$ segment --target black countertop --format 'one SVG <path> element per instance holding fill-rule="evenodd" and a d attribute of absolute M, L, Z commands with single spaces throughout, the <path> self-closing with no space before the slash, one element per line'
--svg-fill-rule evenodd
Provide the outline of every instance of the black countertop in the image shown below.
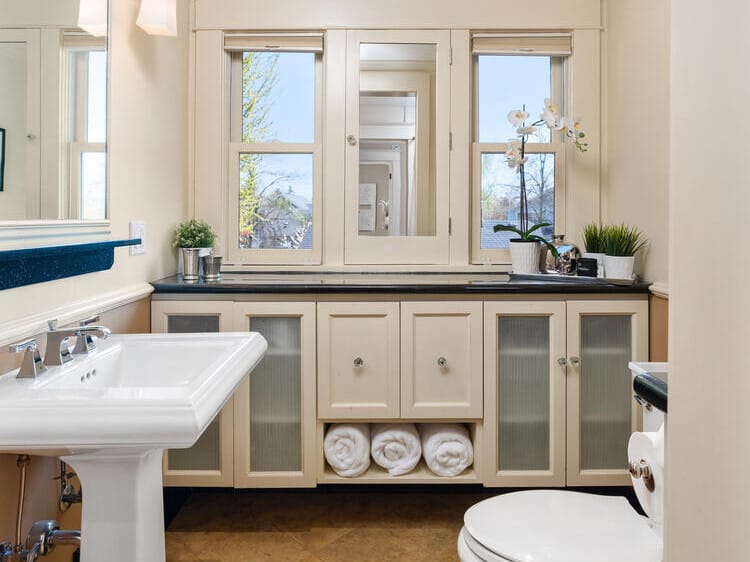
<path fill-rule="evenodd" d="M 595 294 L 599 293 L 630 294 L 648 293 L 650 283 L 638 282 L 628 286 L 614 285 L 597 279 L 575 278 L 563 281 L 531 280 L 510 279 L 507 274 L 497 273 L 468 274 L 464 273 L 390 273 L 384 274 L 362 273 L 224 273 L 219 281 L 185 282 L 180 275 L 169 277 L 152 282 L 156 293 L 339 293 L 404 293 L 449 294 L 507 293 L 546 294 L 556 293 L 571 294 Z"/>

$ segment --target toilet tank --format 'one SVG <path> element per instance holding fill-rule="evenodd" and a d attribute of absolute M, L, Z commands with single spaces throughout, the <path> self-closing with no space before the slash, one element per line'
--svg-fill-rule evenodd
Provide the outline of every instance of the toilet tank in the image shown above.
<path fill-rule="evenodd" d="M 668 376 L 669 364 L 665 362 L 630 362 L 628 366 L 631 372 L 631 381 L 636 375 L 650 374 L 668 383 Z M 643 432 L 657 432 L 664 422 L 664 418 L 665 414 L 656 408 L 652 408 L 642 407 L 643 425 Z"/>

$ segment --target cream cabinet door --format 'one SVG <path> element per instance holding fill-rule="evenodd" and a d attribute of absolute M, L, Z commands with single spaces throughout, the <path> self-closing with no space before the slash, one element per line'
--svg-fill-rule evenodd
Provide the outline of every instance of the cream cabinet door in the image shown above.
<path fill-rule="evenodd" d="M 488 486 L 565 486 L 565 481 L 566 319 L 564 302 L 486 302 L 485 307 L 485 410 L 483 438 L 484 452 L 483 482 Z"/>
<path fill-rule="evenodd" d="M 315 451 L 316 426 L 315 395 L 315 302 L 289 302 L 277 303 L 259 302 L 255 303 L 235 303 L 234 308 L 234 330 L 259 332 L 268 342 L 268 350 L 263 359 L 234 393 L 234 484 L 236 488 L 259 487 L 314 487 L 316 482 Z"/>
<path fill-rule="evenodd" d="M 628 366 L 628 361 L 648 361 L 648 300 L 619 301 L 569 301 L 567 307 L 568 365 L 567 390 L 567 486 L 594 486 L 631 485 L 628 473 L 627 447 L 630 434 L 641 426 L 641 411 L 633 399 L 631 375 Z"/>
<path fill-rule="evenodd" d="M 318 411 L 320 419 L 348 419 L 391 418 L 399 416 L 399 303 L 359 302 L 355 303 L 318 303 Z"/>
<path fill-rule="evenodd" d="M 401 415 L 405 418 L 481 418 L 483 409 L 482 368 L 482 302 L 402 302 L 401 307 Z"/>
<path fill-rule="evenodd" d="M 165 486 L 216 487 L 232 487 L 234 478 L 233 467 L 233 399 L 230 399 L 221 411 L 191 448 L 166 450 L 163 459 L 163 481 Z M 222 301 L 163 301 L 153 300 L 151 323 L 153 333 L 186 333 L 230 331 L 232 327 L 232 315 L 233 303 Z"/>

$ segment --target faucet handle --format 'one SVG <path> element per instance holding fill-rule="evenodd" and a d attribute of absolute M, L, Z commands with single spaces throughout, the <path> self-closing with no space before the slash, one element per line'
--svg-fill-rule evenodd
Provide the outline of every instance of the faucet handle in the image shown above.
<path fill-rule="evenodd" d="M 97 315 L 80 322 L 79 330 L 77 332 L 77 338 L 72 354 L 87 354 L 95 350 L 96 346 L 94 342 L 94 336 L 106 339 L 110 334 L 110 330 L 102 326 L 96 326 L 92 324 L 101 318 Z"/>
<path fill-rule="evenodd" d="M 47 368 L 43 361 L 39 352 L 38 344 L 34 337 L 8 346 L 9 352 L 16 353 L 24 352 L 24 355 L 21 366 L 16 378 L 35 378 L 40 374 L 46 371 Z"/>
<path fill-rule="evenodd" d="M 82 327 L 90 325 L 100 321 L 101 320 L 101 316 L 99 315 L 95 315 L 80 321 L 78 325 Z"/>

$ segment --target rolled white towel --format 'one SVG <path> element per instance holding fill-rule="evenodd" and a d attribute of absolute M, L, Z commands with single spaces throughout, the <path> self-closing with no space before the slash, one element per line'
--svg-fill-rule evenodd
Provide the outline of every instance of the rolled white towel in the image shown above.
<path fill-rule="evenodd" d="M 388 470 L 391 475 L 396 476 L 405 474 L 413 470 L 420 460 L 422 451 L 419 433 L 413 423 L 397 423 L 387 424 L 372 424 L 372 440 L 371 451 L 373 460 L 380 466 Z"/>
<path fill-rule="evenodd" d="M 430 470 L 438 476 L 451 477 L 459 475 L 473 463 L 473 448 L 467 428 L 460 424 L 436 424 L 419 424 L 419 430 L 424 458 Z"/>
<path fill-rule="evenodd" d="M 324 441 L 324 449 L 325 457 L 328 463 L 337 474 L 344 477 L 357 477 L 366 471 L 370 464 L 370 424 L 361 424 L 332 424 L 326 434 Z"/>

